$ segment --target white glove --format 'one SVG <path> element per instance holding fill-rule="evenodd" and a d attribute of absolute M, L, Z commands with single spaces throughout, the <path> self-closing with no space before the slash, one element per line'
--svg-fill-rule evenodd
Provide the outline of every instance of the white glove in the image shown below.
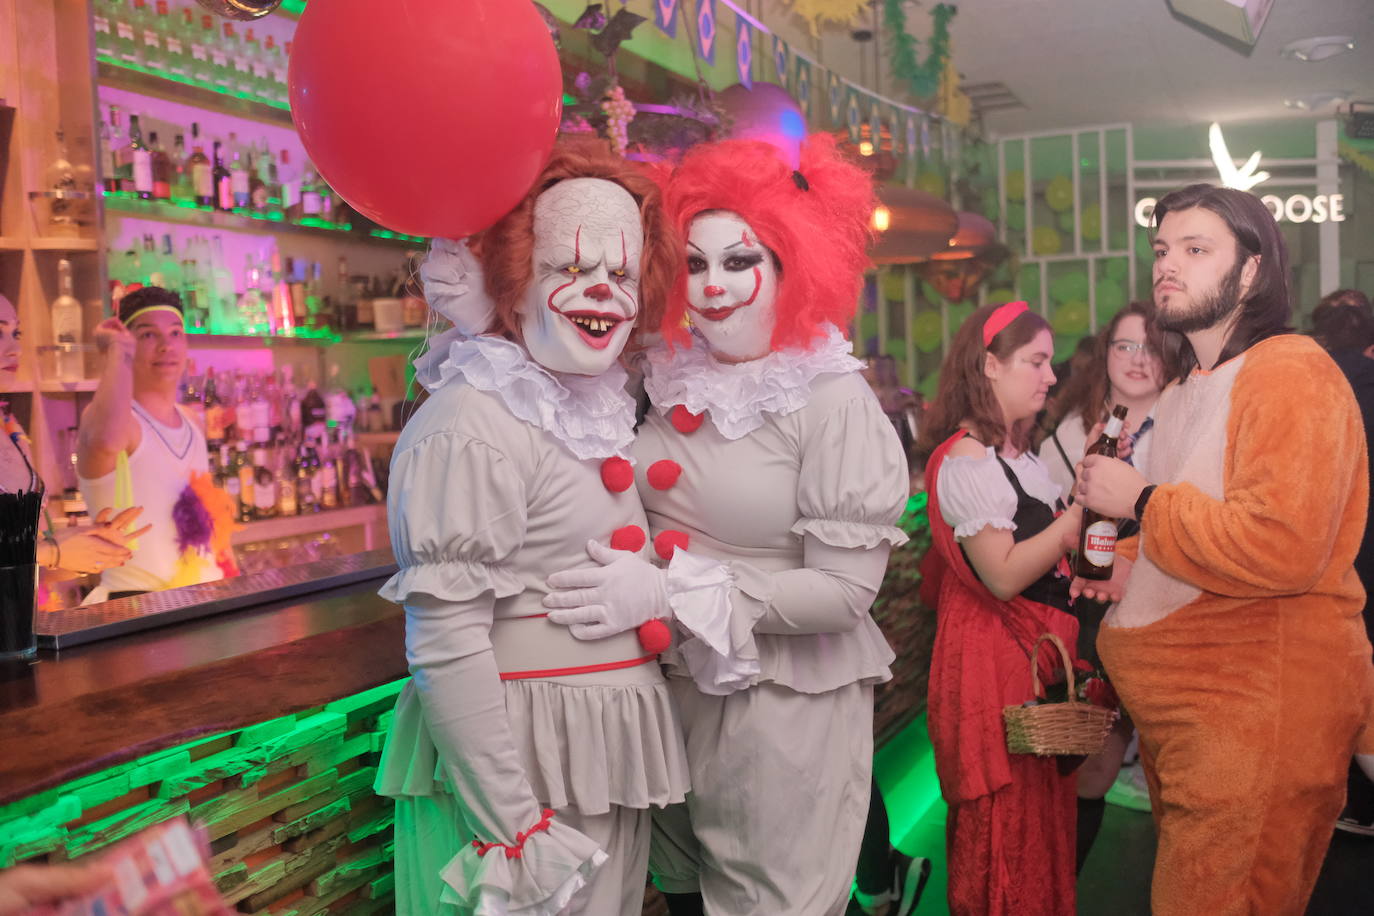
<path fill-rule="evenodd" d="M 432 242 L 430 252 L 420 266 L 420 275 L 426 300 L 432 309 L 450 320 L 462 335 L 470 337 L 484 333 L 489 329 L 495 314 L 494 306 L 486 292 L 481 264 L 469 248 L 466 240 L 435 238 Z"/>
<path fill-rule="evenodd" d="M 637 628 L 651 619 L 669 618 L 673 616 L 666 589 L 666 572 L 645 561 L 636 554 L 611 548 L 592 540 L 587 543 L 587 553 L 600 567 L 564 570 L 548 577 L 547 584 L 552 591 L 542 600 L 545 607 L 557 609 L 548 614 L 549 621 L 570 627 L 573 637 L 585 640 L 600 639 Z"/>

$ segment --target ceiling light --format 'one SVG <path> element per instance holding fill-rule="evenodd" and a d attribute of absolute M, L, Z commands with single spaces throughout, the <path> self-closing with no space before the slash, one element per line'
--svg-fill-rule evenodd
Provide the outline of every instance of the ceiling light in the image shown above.
<path fill-rule="evenodd" d="M 1280 52 L 1282 57 L 1307 62 L 1313 62 L 1325 60 L 1342 53 L 1355 49 L 1356 45 L 1355 39 L 1350 36 L 1324 36 L 1304 39 L 1292 42 L 1282 48 Z"/>
<path fill-rule="evenodd" d="M 1289 108 L 1307 111 L 1316 111 L 1333 104 L 1339 105 L 1351 99 L 1351 92 L 1347 90 L 1338 90 L 1336 91 L 1318 91 L 1298 98 L 1284 99 L 1284 104 Z"/>

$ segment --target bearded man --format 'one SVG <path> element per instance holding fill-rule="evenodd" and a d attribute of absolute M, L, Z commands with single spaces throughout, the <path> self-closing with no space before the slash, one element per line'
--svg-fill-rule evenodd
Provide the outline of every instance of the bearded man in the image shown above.
<path fill-rule="evenodd" d="M 1291 333 L 1287 253 L 1277 225 L 1257 196 L 1199 183 L 1164 196 L 1155 211 L 1153 298 L 1183 368 L 1156 406 L 1155 446 L 1142 469 L 1096 455 L 1083 461 L 1076 496 L 1089 509 L 1142 522 L 1138 542 L 1126 543 L 1113 582 L 1075 585 L 1085 596 L 1122 597 L 1104 621 L 1097 645 L 1111 678 L 1140 731 L 1159 839 L 1151 896 L 1155 914 L 1303 913 L 1343 803 L 1346 768 L 1353 751 L 1374 751 L 1374 668 L 1360 615 L 1365 595 L 1352 564 L 1362 539 L 1368 496 L 1367 456 L 1360 412 L 1341 371 L 1312 339 Z"/>

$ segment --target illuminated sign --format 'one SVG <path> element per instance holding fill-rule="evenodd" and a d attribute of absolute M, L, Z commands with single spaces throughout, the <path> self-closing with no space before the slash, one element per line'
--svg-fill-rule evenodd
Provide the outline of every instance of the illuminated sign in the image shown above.
<path fill-rule="evenodd" d="M 1319 195 L 1314 196 L 1296 194 L 1285 197 L 1270 194 L 1261 196 L 1261 200 L 1277 222 L 1343 222 L 1345 218 L 1343 194 Z M 1254 152 L 1240 168 L 1236 167 L 1227 147 L 1219 125 L 1214 122 L 1209 129 L 1209 147 L 1223 187 L 1247 191 L 1271 177 L 1267 171 L 1257 171 L 1261 156 L 1261 151 Z M 1142 227 L 1150 227 L 1154 208 L 1157 202 L 1156 198 L 1144 198 L 1136 202 L 1134 213 L 1135 222 Z"/>

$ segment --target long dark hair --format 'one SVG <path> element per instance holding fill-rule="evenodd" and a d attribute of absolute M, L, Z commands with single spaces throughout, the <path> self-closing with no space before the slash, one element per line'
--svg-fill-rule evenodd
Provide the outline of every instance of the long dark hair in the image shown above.
<path fill-rule="evenodd" d="M 1164 362 L 1163 378 L 1170 378 L 1170 368 L 1163 358 L 1164 332 L 1156 325 L 1154 304 L 1148 300 L 1131 303 L 1117 313 L 1101 331 L 1092 337 L 1091 358 L 1082 366 L 1076 366 L 1062 390 L 1057 393 L 1047 412 L 1043 427 L 1048 432 L 1055 430 L 1065 418 L 1078 411 L 1086 434 L 1093 425 L 1106 420 L 1108 410 L 1107 399 L 1110 385 L 1107 368 L 1110 345 L 1122 320 L 1131 315 L 1140 316 L 1144 323 L 1147 349 L 1154 356 Z"/>
<path fill-rule="evenodd" d="M 1254 281 L 1238 306 L 1239 315 L 1222 348 L 1217 364 L 1233 358 L 1265 338 L 1292 331 L 1290 321 L 1292 313 L 1287 249 L 1274 218 L 1259 198 L 1247 192 L 1200 183 L 1168 193 L 1156 205 L 1153 216 L 1154 226 L 1159 227 L 1167 213 L 1199 207 L 1211 211 L 1223 220 L 1235 238 L 1239 249 L 1237 267 L 1246 258 L 1257 255 L 1260 259 Z M 1172 367 L 1181 382 L 1198 365 L 1195 353 L 1183 333 L 1166 331 L 1164 353 L 1166 367 Z"/>
<path fill-rule="evenodd" d="M 917 457 L 924 462 L 936 448 L 966 422 L 974 436 L 985 445 L 1000 449 L 1007 439 L 1007 422 L 990 382 L 984 372 L 985 358 L 994 358 L 1005 362 L 1014 351 L 1032 341 L 1036 335 L 1050 327 L 1043 317 L 1031 311 L 1025 311 L 995 336 L 988 347 L 984 347 L 981 331 L 988 318 L 1001 304 L 990 304 L 975 310 L 961 325 L 955 335 L 942 365 L 937 395 L 928 408 L 916 444 Z M 1012 446 L 1021 452 L 1029 447 L 1033 417 L 1017 423 L 1012 432 Z"/>
<path fill-rule="evenodd" d="M 1374 344 L 1374 312 L 1369 299 L 1362 291 L 1351 289 L 1341 289 L 1324 296 L 1312 313 L 1312 336 L 1328 351 L 1347 349 L 1363 350 Z"/>

